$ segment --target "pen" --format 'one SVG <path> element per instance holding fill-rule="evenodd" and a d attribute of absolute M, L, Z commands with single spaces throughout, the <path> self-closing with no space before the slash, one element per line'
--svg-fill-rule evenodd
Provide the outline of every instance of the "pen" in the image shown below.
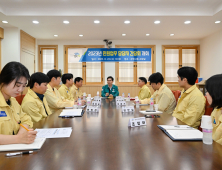
<path fill-rule="evenodd" d="M 181 128 L 193 128 L 191 127 L 181 127 L 177 125 L 178 126 L 174 126 L 174 127 Z"/>
<path fill-rule="evenodd" d="M 28 129 L 23 125 L 22 126 L 21 121 L 19 121 L 18 124 L 28 131 L 30 130 Z"/>
<path fill-rule="evenodd" d="M 24 152 L 20 152 L 12 153 L 7 153 L 6 156 L 11 157 L 9 156 L 13 156 L 25 154 L 30 154 L 34 152 L 32 151 L 28 151 Z"/>
<path fill-rule="evenodd" d="M 60 116 L 58 117 L 65 118 L 74 118 L 76 116 Z"/>

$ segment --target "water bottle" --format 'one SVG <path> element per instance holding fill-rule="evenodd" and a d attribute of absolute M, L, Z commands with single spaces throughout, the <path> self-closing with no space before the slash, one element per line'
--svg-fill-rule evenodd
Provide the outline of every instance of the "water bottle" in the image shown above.
<path fill-rule="evenodd" d="M 83 100 L 86 100 L 86 93 L 84 91 L 83 96 Z"/>
<path fill-rule="evenodd" d="M 125 94 L 123 92 L 122 95 L 123 99 L 125 96 Z"/>
<path fill-rule="evenodd" d="M 82 99 L 78 98 L 78 109 L 81 109 L 81 100 Z"/>
<path fill-rule="evenodd" d="M 211 145 L 213 143 L 212 136 L 212 129 L 202 129 L 203 135 L 203 143 L 206 144 Z"/>
<path fill-rule="evenodd" d="M 152 97 L 150 100 L 150 110 L 154 110 L 154 101 Z"/>
<path fill-rule="evenodd" d="M 87 98 L 87 106 L 90 106 L 91 104 L 91 100 L 88 96 Z"/>
<path fill-rule="evenodd" d="M 136 102 L 136 108 L 139 108 L 139 99 L 137 97 Z"/>
<path fill-rule="evenodd" d="M 130 93 L 128 93 L 128 98 L 130 98 Z"/>
<path fill-rule="evenodd" d="M 99 91 L 97 91 L 97 95 L 99 98 Z"/>

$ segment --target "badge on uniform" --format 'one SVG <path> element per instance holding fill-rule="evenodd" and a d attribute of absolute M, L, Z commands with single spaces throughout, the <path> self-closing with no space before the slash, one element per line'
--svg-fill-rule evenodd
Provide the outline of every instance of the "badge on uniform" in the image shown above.
<path fill-rule="evenodd" d="M 67 92 L 68 94 L 68 91 Z"/>
<path fill-rule="evenodd" d="M 213 122 L 215 125 L 216 123 L 215 118 Z"/>
<path fill-rule="evenodd" d="M 0 111 L 0 117 L 7 117 L 7 115 L 5 111 Z"/>

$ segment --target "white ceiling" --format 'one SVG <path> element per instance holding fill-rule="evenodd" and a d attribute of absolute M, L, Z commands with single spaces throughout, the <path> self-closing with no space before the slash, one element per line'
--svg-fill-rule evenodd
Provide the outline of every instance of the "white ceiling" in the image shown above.
<path fill-rule="evenodd" d="M 101 40 L 105 38 L 119 40 L 135 40 L 158 39 L 200 39 L 222 29 L 222 24 L 214 24 L 216 20 L 222 20 L 222 0 L 35 0 L 0 0 L 0 20 L 6 20 L 10 23 L 6 24 L 0 23 L 0 26 L 4 28 L 9 27 L 17 27 L 23 30 L 38 39 L 42 39 L 85 40 Z M 68 19 L 71 23 L 66 25 L 61 22 Z M 191 24 L 187 25 L 183 24 L 185 20 L 190 20 Z M 94 24 L 93 20 L 100 20 L 101 24 Z M 157 25 L 152 22 L 159 19 L 161 23 Z M 31 22 L 37 19 L 40 23 L 36 25 Z M 131 20 L 130 24 L 124 24 L 124 20 Z M 175 36 L 171 37 L 168 35 L 173 32 Z M 58 34 L 60 37 L 54 37 L 53 34 Z M 124 33 L 128 35 L 124 37 L 120 35 Z M 78 34 L 83 34 L 83 37 L 79 37 Z M 149 37 L 144 35 L 150 33 Z"/>

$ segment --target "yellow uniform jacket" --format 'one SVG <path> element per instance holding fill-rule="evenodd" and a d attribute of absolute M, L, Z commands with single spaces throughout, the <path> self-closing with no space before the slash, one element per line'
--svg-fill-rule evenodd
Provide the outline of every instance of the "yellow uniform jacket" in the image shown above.
<path fill-rule="evenodd" d="M 176 101 L 174 96 L 171 90 L 164 84 L 163 83 L 159 90 L 156 90 L 153 95 L 149 98 L 147 98 L 143 100 L 141 100 L 141 104 L 149 104 L 150 102 L 150 98 L 153 98 L 155 104 L 158 104 L 158 110 L 169 113 L 172 113 L 176 106 Z"/>
<path fill-rule="evenodd" d="M 214 110 L 211 115 L 213 128 L 213 136 L 212 136 L 214 141 L 222 145 L 222 123 L 221 125 L 222 121 L 222 109 L 214 109 Z"/>
<path fill-rule="evenodd" d="M 21 121 L 22 124 L 25 124 L 32 128 L 33 126 L 33 122 L 31 121 L 31 117 L 22 111 L 20 106 L 16 100 L 16 99 L 12 97 L 8 100 L 10 100 L 10 106 L 7 104 L 3 96 L 1 90 L 0 93 L 0 134 L 9 135 L 17 134 L 19 130 L 20 126 L 20 125 L 17 123 Z"/>
<path fill-rule="evenodd" d="M 175 117 L 186 124 L 194 128 L 198 128 L 200 124 L 201 118 L 205 111 L 205 106 L 206 100 L 202 93 L 196 86 L 195 84 L 188 89 L 185 91 L 186 90 L 182 90 L 180 98 L 179 97 L 177 105 L 173 113 L 174 118 Z"/>
<path fill-rule="evenodd" d="M 77 101 L 78 97 L 82 97 L 83 95 L 82 91 L 80 90 L 82 89 L 77 88 L 73 83 L 73 85 L 70 89 L 70 91 L 73 96 L 72 96 L 75 101 L 76 99 Z"/>
<path fill-rule="evenodd" d="M 61 96 L 68 100 L 74 100 L 73 95 L 71 93 L 69 88 L 64 84 L 62 84 L 60 88 L 58 90 Z"/>
<path fill-rule="evenodd" d="M 22 104 L 21 106 L 23 111 L 28 114 L 31 118 L 33 122 L 37 122 L 46 117 L 52 114 L 45 97 L 43 99 L 43 103 L 42 101 L 32 89 L 29 89 L 22 102 Z"/>
<path fill-rule="evenodd" d="M 52 89 L 52 87 L 48 84 L 47 86 L 48 88 L 45 94 L 44 94 L 47 101 L 49 107 L 52 113 L 53 113 L 59 109 L 66 107 L 72 107 L 74 105 L 74 101 L 67 100 L 62 97 L 59 92 L 56 88 Z"/>
<path fill-rule="evenodd" d="M 147 98 L 150 98 L 151 97 L 151 93 L 149 88 L 145 85 L 140 89 L 139 94 L 138 96 L 139 100 L 143 100 Z"/>

